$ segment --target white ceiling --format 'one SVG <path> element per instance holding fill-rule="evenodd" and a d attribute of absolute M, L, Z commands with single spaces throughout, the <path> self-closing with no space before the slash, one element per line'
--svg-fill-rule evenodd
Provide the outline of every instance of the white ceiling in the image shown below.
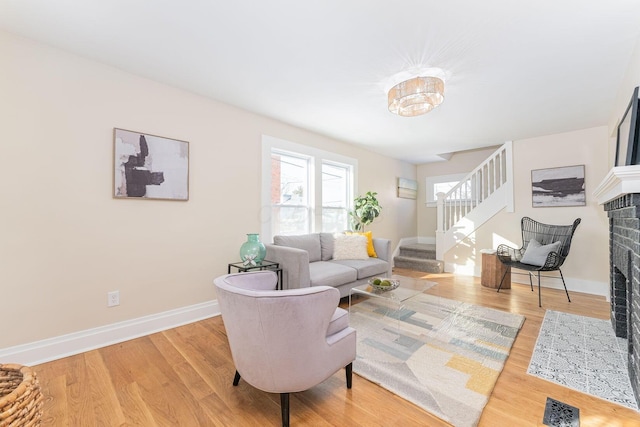
<path fill-rule="evenodd" d="M 506 141 L 606 125 L 620 84 L 640 33 L 640 0 L 386 0 L 181 0 L 0 0 L 0 28 L 113 66 L 126 71 L 196 93 L 344 141 L 369 147 L 373 151 L 417 164 L 435 160 L 439 154 L 500 144 Z M 434 67 L 444 70 L 446 81 L 444 104 L 429 114 L 412 118 L 399 117 L 388 112 L 386 92 L 396 76 Z"/>

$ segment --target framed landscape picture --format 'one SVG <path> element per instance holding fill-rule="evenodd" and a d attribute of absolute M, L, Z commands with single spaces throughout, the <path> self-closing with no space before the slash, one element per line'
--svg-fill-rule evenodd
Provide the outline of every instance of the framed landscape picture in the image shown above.
<path fill-rule="evenodd" d="M 126 198 L 172 200 L 186 201 L 189 197 L 188 191 L 189 165 L 189 146 L 187 142 L 134 131 L 114 128 L 114 170 L 113 197 L 118 198 Z"/>
<path fill-rule="evenodd" d="M 409 179 L 402 178 L 398 178 L 397 196 L 400 198 L 415 199 L 417 198 L 417 181 Z"/>
<path fill-rule="evenodd" d="M 585 174 L 584 164 L 583 165 L 573 166 L 534 170 L 531 171 L 532 187 L 532 201 L 533 207 L 555 207 L 578 206 L 586 206 L 586 201 L 584 180 Z"/>

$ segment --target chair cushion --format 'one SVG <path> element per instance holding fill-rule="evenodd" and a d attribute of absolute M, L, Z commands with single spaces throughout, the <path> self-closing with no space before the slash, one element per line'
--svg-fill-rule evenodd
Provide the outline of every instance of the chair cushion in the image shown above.
<path fill-rule="evenodd" d="M 327 332 L 327 336 L 332 335 L 340 331 L 341 331 L 349 326 L 349 321 L 348 312 L 343 309 L 338 307 L 335 311 L 330 322 Z"/>
<path fill-rule="evenodd" d="M 360 235 L 352 235 L 340 234 L 335 236 L 334 246 L 333 259 L 338 260 L 359 259 L 364 260 L 369 258 L 367 251 L 367 237 Z"/>
<path fill-rule="evenodd" d="M 388 262 L 382 260 L 377 258 L 369 258 L 366 260 L 333 260 L 329 262 L 338 264 L 355 269 L 357 272 L 357 278 L 362 279 L 377 275 L 384 276 L 388 274 L 389 266 Z"/>
<path fill-rule="evenodd" d="M 552 252 L 557 252 L 562 242 L 558 241 L 547 245 L 541 245 L 536 239 L 531 239 L 520 262 L 526 264 L 538 266 L 544 266 L 548 255 Z"/>
<path fill-rule="evenodd" d="M 321 247 L 320 236 L 317 232 L 312 234 L 285 236 L 278 235 L 273 238 L 275 245 L 284 246 L 305 250 L 309 253 L 309 262 L 321 261 Z"/>
<path fill-rule="evenodd" d="M 309 264 L 309 269 L 311 286 L 329 286 L 336 287 L 357 280 L 357 271 L 353 268 L 332 262 L 318 261 Z"/>

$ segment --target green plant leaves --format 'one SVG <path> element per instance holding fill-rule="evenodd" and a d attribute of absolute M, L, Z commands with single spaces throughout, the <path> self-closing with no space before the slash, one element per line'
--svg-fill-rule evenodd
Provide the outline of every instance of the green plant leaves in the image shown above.
<path fill-rule="evenodd" d="M 350 212 L 352 225 L 355 231 L 364 231 L 364 227 L 372 223 L 379 215 L 382 209 L 376 197 L 378 193 L 369 191 L 363 196 L 359 196 L 354 199 L 354 210 Z"/>

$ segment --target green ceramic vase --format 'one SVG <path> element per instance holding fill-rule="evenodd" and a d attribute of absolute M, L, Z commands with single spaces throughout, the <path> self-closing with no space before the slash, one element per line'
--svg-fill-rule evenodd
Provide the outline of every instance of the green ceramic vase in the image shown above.
<path fill-rule="evenodd" d="M 247 234 L 247 241 L 241 245 L 240 250 L 240 256 L 245 266 L 251 266 L 260 264 L 264 259 L 266 255 L 266 249 L 264 245 L 259 238 L 259 234 L 255 233 Z"/>

